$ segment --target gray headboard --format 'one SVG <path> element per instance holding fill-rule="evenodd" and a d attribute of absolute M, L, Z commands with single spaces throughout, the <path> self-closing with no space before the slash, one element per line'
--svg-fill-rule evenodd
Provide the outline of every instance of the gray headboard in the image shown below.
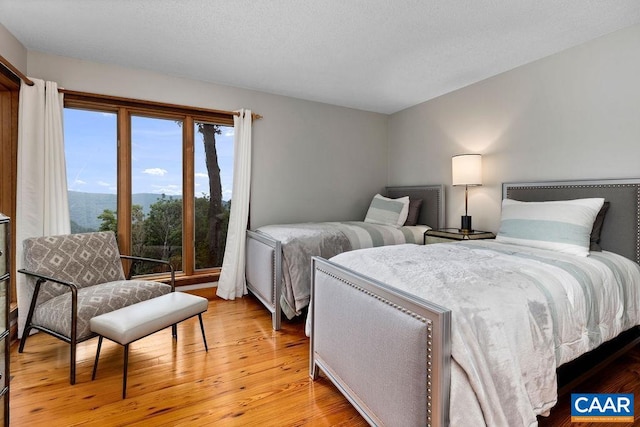
<path fill-rule="evenodd" d="M 422 199 L 423 201 L 418 222 L 418 224 L 428 225 L 433 228 L 444 228 L 445 220 L 445 199 L 444 184 L 437 185 L 413 186 L 402 186 L 386 187 L 386 196 L 392 198 L 397 198 L 407 196 L 411 199 Z"/>
<path fill-rule="evenodd" d="M 640 179 L 622 179 L 618 180 L 560 181 L 549 182 L 509 183 L 503 183 L 503 198 L 507 198 L 522 201 L 539 201 L 562 200 L 595 197 L 604 197 L 610 204 L 602 228 L 600 245 L 602 249 L 620 254 L 630 259 L 640 263 Z"/>

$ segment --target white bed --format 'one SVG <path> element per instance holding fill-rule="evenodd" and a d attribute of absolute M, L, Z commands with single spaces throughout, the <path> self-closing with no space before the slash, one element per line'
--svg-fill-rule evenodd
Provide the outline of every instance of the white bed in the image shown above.
<path fill-rule="evenodd" d="M 640 279 L 639 180 L 529 184 L 504 184 L 504 198 L 532 201 L 603 197 L 610 203 L 602 230 L 602 252 L 592 252 L 587 258 L 557 251 L 491 241 L 480 241 L 422 246 L 408 245 L 367 249 L 341 254 L 327 261 L 315 257 L 311 309 L 311 376 L 316 379 L 321 369 L 372 425 L 501 425 L 536 425 L 536 416 L 545 414 L 555 405 L 557 397 L 556 369 L 640 323 Z"/>
<path fill-rule="evenodd" d="M 422 204 L 415 225 L 399 227 L 360 221 L 269 225 L 247 232 L 246 252 L 247 258 L 245 273 L 248 288 L 265 306 L 272 314 L 274 330 L 280 329 L 281 315 L 282 311 L 289 318 L 300 315 L 309 303 L 311 275 L 311 256 L 330 257 L 349 250 L 386 245 L 392 245 L 410 242 L 422 244 L 425 231 L 432 227 L 439 228 L 444 224 L 444 190 L 442 185 L 425 185 L 427 186 L 387 187 L 384 194 L 393 199 L 407 196 L 412 200 L 421 200 Z"/>

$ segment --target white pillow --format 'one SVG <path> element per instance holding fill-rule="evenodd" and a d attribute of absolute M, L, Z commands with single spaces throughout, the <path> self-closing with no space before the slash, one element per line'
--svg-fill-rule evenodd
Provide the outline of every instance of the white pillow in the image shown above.
<path fill-rule="evenodd" d="M 589 256 L 590 236 L 594 221 L 604 202 L 604 198 L 590 198 L 560 201 L 536 202 L 523 202 L 507 199 L 503 199 L 500 229 L 495 240 L 499 242 L 508 243 L 545 249 L 582 256 Z"/>
<path fill-rule="evenodd" d="M 370 205 L 365 218 L 365 222 L 389 225 L 399 227 L 403 225 L 407 219 L 409 208 L 409 197 L 407 196 L 396 199 L 387 198 L 377 193 L 373 198 Z"/>

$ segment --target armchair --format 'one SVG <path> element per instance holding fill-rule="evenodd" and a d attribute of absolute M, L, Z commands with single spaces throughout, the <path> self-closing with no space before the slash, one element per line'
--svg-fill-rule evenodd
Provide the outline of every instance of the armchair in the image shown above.
<path fill-rule="evenodd" d="M 95 316 L 175 291 L 175 272 L 168 261 L 120 255 L 114 232 L 92 232 L 85 233 L 31 238 L 23 240 L 24 268 L 17 271 L 26 275 L 27 292 L 32 295 L 24 331 L 19 348 L 19 353 L 23 352 L 29 333 L 34 329 L 47 333 L 70 344 L 70 383 L 75 385 L 76 361 L 76 345 L 97 335 L 90 330 L 90 319 Z M 169 284 L 145 280 L 131 280 L 131 272 L 125 277 L 122 258 L 136 262 L 152 262 L 168 265 L 171 275 Z"/>

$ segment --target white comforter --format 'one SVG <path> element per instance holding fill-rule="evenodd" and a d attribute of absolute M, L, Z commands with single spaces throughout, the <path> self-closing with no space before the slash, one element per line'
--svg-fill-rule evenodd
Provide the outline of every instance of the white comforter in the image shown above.
<path fill-rule="evenodd" d="M 545 414 L 555 405 L 557 397 L 556 368 L 590 350 L 640 322 L 640 266 L 616 254 L 603 252 L 581 257 L 487 241 L 470 242 L 422 246 L 404 245 L 347 252 L 331 259 L 337 263 L 448 308 L 452 311 L 452 346 L 451 425 L 528 426 L 537 425 L 536 416 Z"/>

